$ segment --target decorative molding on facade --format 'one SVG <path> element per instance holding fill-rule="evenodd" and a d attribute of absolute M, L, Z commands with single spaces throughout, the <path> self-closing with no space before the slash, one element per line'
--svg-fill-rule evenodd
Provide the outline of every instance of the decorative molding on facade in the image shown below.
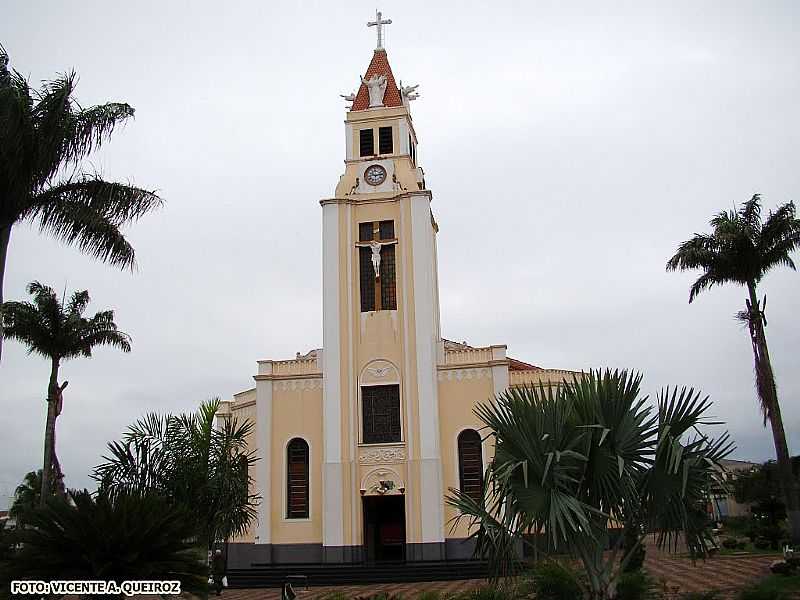
<path fill-rule="evenodd" d="M 454 350 L 445 349 L 445 365 L 456 364 L 461 364 L 482 363 L 492 361 L 492 350 L 490 346 L 483 348 L 473 348 Z"/>
<path fill-rule="evenodd" d="M 247 401 L 230 403 L 230 407 L 229 412 L 235 412 L 241 410 L 245 408 L 251 407 L 256 405 L 256 399 Z"/>
<path fill-rule="evenodd" d="M 291 360 L 277 361 L 272 361 L 273 368 L 272 375 L 295 375 L 316 373 L 321 371 L 316 357 L 312 358 L 303 358 Z"/>
<path fill-rule="evenodd" d="M 547 386 L 560 385 L 564 379 L 571 382 L 574 375 L 580 375 L 580 372 L 560 369 L 539 369 L 535 370 L 509 371 L 509 386 L 516 387 L 528 385 L 536 385 L 543 384 Z"/>
<path fill-rule="evenodd" d="M 438 367 L 445 368 L 457 365 L 462 366 L 495 366 L 508 364 L 508 360 L 505 355 L 506 346 L 502 345 L 495 345 L 487 347 L 481 347 L 475 348 L 452 343 L 445 344 L 443 356 L 443 364 Z"/>
<path fill-rule="evenodd" d="M 405 462 L 406 458 L 406 452 L 404 446 L 382 446 L 380 447 L 363 447 L 359 449 L 359 464 L 363 465 L 384 464 L 393 464 Z"/>
<path fill-rule="evenodd" d="M 328 198 L 320 200 L 320 205 L 325 206 L 329 204 L 357 204 L 365 202 L 372 204 L 387 202 L 395 202 L 402 199 L 422 195 L 427 196 L 429 200 L 433 197 L 429 190 L 414 190 L 410 191 L 404 191 L 403 193 L 395 194 L 390 192 L 386 197 L 375 197 L 376 193 L 367 197 L 348 197 Z M 354 160 L 355 163 L 363 162 L 363 160 Z"/>
<path fill-rule="evenodd" d="M 475 367 L 477 368 L 440 369 L 438 372 L 438 381 L 455 381 L 483 379 L 491 379 L 491 369 L 488 367 Z"/>
<path fill-rule="evenodd" d="M 377 359 L 368 363 L 361 373 L 360 380 L 360 385 L 380 385 L 399 384 L 400 380 L 400 374 L 395 365 L 388 361 L 383 359 Z"/>
<path fill-rule="evenodd" d="M 405 493 L 405 484 L 403 480 L 396 470 L 386 467 L 379 467 L 368 472 L 363 478 L 361 482 L 360 491 L 361 495 L 369 496 L 378 495 L 401 495 Z"/>
<path fill-rule="evenodd" d="M 280 391 L 313 390 L 318 389 L 322 389 L 323 384 L 322 377 L 316 378 L 306 378 L 300 379 L 296 378 L 277 380 L 275 382 L 275 388 Z"/>

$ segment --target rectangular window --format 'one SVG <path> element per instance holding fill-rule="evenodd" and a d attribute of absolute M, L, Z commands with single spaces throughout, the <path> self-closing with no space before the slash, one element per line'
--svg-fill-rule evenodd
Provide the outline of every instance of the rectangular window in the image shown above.
<path fill-rule="evenodd" d="M 371 249 L 368 247 L 359 247 L 359 254 L 360 288 L 361 312 L 375 311 L 375 294 L 376 280 L 374 270 L 371 259 Z"/>
<path fill-rule="evenodd" d="M 362 387 L 363 444 L 381 443 L 401 442 L 400 398 L 398 385 L 385 385 L 381 386 L 366 386 Z"/>
<path fill-rule="evenodd" d="M 380 240 L 390 240 L 395 238 L 394 229 L 394 224 L 393 220 L 387 220 L 379 222 L 379 227 Z"/>
<path fill-rule="evenodd" d="M 360 139 L 360 156 L 372 156 L 375 154 L 374 149 L 374 135 L 372 129 L 363 129 L 359 131 Z"/>
<path fill-rule="evenodd" d="M 395 245 L 387 245 L 382 247 L 380 270 L 380 280 L 381 310 L 397 310 L 396 299 Z"/>
<path fill-rule="evenodd" d="M 361 307 L 361 312 L 380 310 L 397 310 L 396 293 L 396 237 L 393 220 L 385 220 L 378 222 L 359 223 L 359 275 Z M 366 244 L 375 241 L 380 242 L 380 256 L 379 277 L 375 276 L 375 266 L 373 262 L 373 249 Z"/>
<path fill-rule="evenodd" d="M 371 222 L 366 222 L 362 223 L 359 223 L 359 242 L 367 242 L 373 240 L 373 232 L 374 224 Z"/>
<path fill-rule="evenodd" d="M 387 127 L 379 127 L 379 154 L 391 154 L 393 151 L 393 142 L 392 127 L 391 126 Z"/>

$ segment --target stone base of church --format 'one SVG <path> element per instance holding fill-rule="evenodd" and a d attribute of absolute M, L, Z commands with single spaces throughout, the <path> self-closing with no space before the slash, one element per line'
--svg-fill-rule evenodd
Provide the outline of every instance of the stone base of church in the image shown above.
<path fill-rule="evenodd" d="M 324 547 L 320 544 L 309 543 L 305 544 L 275 544 L 229 543 L 227 562 L 229 569 L 246 569 L 280 565 L 302 564 L 311 565 L 338 564 L 364 563 L 365 551 L 363 546 Z M 405 562 L 446 561 L 463 561 L 472 559 L 475 545 L 473 539 L 449 538 L 445 542 L 429 543 L 409 543 L 405 545 Z"/>

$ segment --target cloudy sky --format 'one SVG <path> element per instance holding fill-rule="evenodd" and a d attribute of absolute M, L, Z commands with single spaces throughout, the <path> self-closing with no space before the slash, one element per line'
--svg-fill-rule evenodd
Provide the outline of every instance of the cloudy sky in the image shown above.
<path fill-rule="evenodd" d="M 767 207 L 797 198 L 800 187 L 800 43 L 797 35 L 798 5 L 792 2 L 518 2 L 386 2 L 380 8 L 392 21 L 385 43 L 396 78 L 420 85 L 421 98 L 412 105 L 420 156 L 440 227 L 439 242 L 443 336 L 477 345 L 507 343 L 510 355 L 549 368 L 625 367 L 642 370 L 648 394 L 670 384 L 695 386 L 710 394 L 739 447 L 737 458 L 763 460 L 774 456 L 771 434 L 762 427 L 752 382 L 752 355 L 747 333 L 731 317 L 745 302 L 742 288 L 715 289 L 687 305 L 691 274 L 664 273 L 664 264 L 680 241 L 705 228 L 711 215 L 762 192 Z M 23 299 L 25 283 L 37 279 L 60 290 L 89 289 L 95 310 L 114 308 L 119 326 L 133 336 L 132 354 L 101 348 L 93 358 L 66 363 L 61 374 L 70 381 L 58 430 L 59 455 L 70 487 L 87 486 L 107 443 L 147 411 L 189 411 L 211 396 L 227 397 L 251 386 L 258 358 L 287 358 L 321 345 L 321 198 L 330 196 L 343 169 L 345 104 L 337 94 L 354 91 L 374 49 L 373 2 L 55 2 L 11 0 L 4 5 L 0 36 L 15 67 L 35 84 L 73 67 L 81 77 L 77 96 L 83 105 L 126 100 L 137 114 L 87 165 L 109 177 L 160 190 L 167 206 L 129 229 L 140 263 L 136 273 L 116 271 L 19 225 L 13 232 L 5 285 L 7 299 Z M 0 506 L 26 472 L 41 466 L 48 363 L 8 342 L 0 369 Z M 791 449 L 800 453 L 800 326 L 796 314 L 800 275 L 784 271 L 770 274 L 760 289 L 768 294 L 768 333 Z"/>

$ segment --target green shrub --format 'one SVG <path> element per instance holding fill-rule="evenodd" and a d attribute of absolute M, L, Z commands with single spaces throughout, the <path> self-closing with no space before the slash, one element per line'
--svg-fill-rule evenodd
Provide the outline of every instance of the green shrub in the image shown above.
<path fill-rule="evenodd" d="M 441 600 L 442 596 L 440 592 L 436 590 L 423 590 L 420 594 L 416 596 L 416 600 Z"/>
<path fill-rule="evenodd" d="M 754 542 L 755 549 L 763 550 L 767 550 L 770 546 L 770 542 L 767 538 L 763 537 L 757 537 Z"/>
<path fill-rule="evenodd" d="M 619 579 L 617 589 L 617 600 L 644 600 L 654 598 L 656 594 L 656 585 L 652 578 L 645 572 L 639 571 L 632 573 L 623 573 Z"/>
<path fill-rule="evenodd" d="M 582 597 L 582 591 L 575 573 L 563 564 L 553 561 L 544 561 L 536 564 L 531 573 L 531 587 L 537 600 L 572 600 Z"/>
<path fill-rule="evenodd" d="M 796 575 L 772 575 L 765 578 L 759 582 L 745 589 L 737 596 L 737 600 L 788 600 L 791 598 L 790 593 L 796 593 L 800 588 L 800 576 Z"/>
<path fill-rule="evenodd" d="M 506 587 L 497 585 L 488 585 L 479 587 L 463 592 L 451 599 L 453 600 L 511 600 L 512 596 Z"/>
<path fill-rule="evenodd" d="M 722 540 L 722 546 L 727 549 L 735 549 L 739 546 L 739 541 L 735 538 L 729 537 Z"/>
<path fill-rule="evenodd" d="M 740 516 L 738 517 L 728 517 L 723 520 L 723 530 L 734 536 L 746 535 L 752 524 L 753 518 L 748 516 Z"/>

